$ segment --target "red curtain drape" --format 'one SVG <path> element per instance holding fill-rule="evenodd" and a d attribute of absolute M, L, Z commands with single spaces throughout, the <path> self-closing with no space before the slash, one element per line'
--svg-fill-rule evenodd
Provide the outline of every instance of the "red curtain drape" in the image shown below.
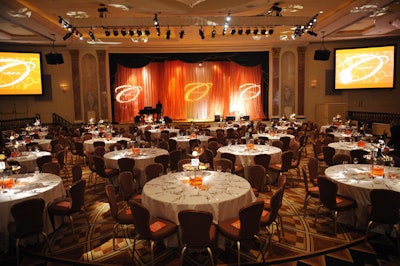
<path fill-rule="evenodd" d="M 118 65 L 116 75 L 116 85 L 114 91 L 114 118 L 118 123 L 132 122 L 135 116 L 146 106 L 154 107 L 159 99 L 163 105 L 163 115 L 175 120 L 213 120 L 215 115 L 228 116 L 248 115 L 253 119 L 264 118 L 261 90 L 261 66 L 247 67 L 228 61 L 221 61 L 197 63 L 187 63 L 177 60 L 169 60 L 162 62 L 153 62 L 141 68 L 128 68 Z"/>

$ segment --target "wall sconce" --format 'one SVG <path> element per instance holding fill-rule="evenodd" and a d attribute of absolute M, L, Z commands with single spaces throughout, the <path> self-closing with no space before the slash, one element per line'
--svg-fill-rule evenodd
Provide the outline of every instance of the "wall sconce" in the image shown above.
<path fill-rule="evenodd" d="M 59 86 L 60 90 L 64 92 L 67 92 L 69 88 L 68 83 L 60 83 Z"/>
<path fill-rule="evenodd" d="M 317 84 L 317 81 L 318 80 L 314 79 L 310 81 L 310 87 L 312 88 L 316 88 Z"/>

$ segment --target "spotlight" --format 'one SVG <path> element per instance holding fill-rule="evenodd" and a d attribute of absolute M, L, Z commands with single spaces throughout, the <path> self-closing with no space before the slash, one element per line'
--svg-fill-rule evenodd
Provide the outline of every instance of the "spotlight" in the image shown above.
<path fill-rule="evenodd" d="M 212 31 L 211 36 L 213 38 L 215 38 L 216 34 L 216 31 L 215 26 Z"/>
<path fill-rule="evenodd" d="M 271 28 L 268 32 L 269 35 L 272 35 L 274 32 L 273 28 L 272 30 Z"/>
<path fill-rule="evenodd" d="M 91 39 L 91 40 L 95 40 L 95 37 L 93 32 L 91 31 L 89 31 L 89 35 Z"/>
<path fill-rule="evenodd" d="M 199 29 L 199 34 L 202 40 L 203 39 L 205 38 L 204 32 L 202 28 Z"/>
<path fill-rule="evenodd" d="M 139 37 L 140 35 L 141 37 L 142 33 L 141 29 L 137 29 L 137 30 L 136 32 Z"/>
<path fill-rule="evenodd" d="M 155 12 L 153 21 L 155 26 L 159 25 L 157 14 Z"/>
<path fill-rule="evenodd" d="M 160 36 L 160 26 L 158 25 L 156 25 L 157 36 Z"/>
<path fill-rule="evenodd" d="M 132 36 L 134 35 L 134 32 L 131 28 L 129 31 L 129 35 Z"/>
<path fill-rule="evenodd" d="M 248 35 L 252 32 L 251 31 L 250 28 L 247 28 L 245 32 L 247 36 Z"/>
<path fill-rule="evenodd" d="M 59 18 L 58 22 L 61 24 L 63 21 L 62 17 L 59 16 Z"/>
<path fill-rule="evenodd" d="M 243 34 L 243 29 L 241 27 L 238 31 L 238 34 L 241 35 Z"/>
<path fill-rule="evenodd" d="M 80 34 L 79 40 L 83 40 L 83 36 L 84 35 Z"/>
<path fill-rule="evenodd" d="M 232 28 L 230 34 L 233 35 L 237 32 L 236 31 L 235 28 Z"/>
<path fill-rule="evenodd" d="M 256 35 L 258 34 L 258 28 L 256 28 L 253 30 L 253 34 Z"/>
<path fill-rule="evenodd" d="M 170 39 L 171 32 L 169 28 L 169 26 L 166 32 L 166 39 Z"/>
<path fill-rule="evenodd" d="M 67 32 L 65 36 L 63 38 L 64 41 L 71 37 L 72 36 L 72 32 Z"/>
<path fill-rule="evenodd" d="M 148 28 L 146 28 L 145 31 L 145 35 L 148 36 L 150 35 L 150 32 Z"/>
<path fill-rule="evenodd" d="M 267 31 L 266 33 L 266 29 L 263 28 L 261 31 L 261 35 L 266 35 Z"/>
<path fill-rule="evenodd" d="M 122 36 L 126 36 L 127 33 L 125 29 L 123 29 L 125 28 L 121 29 L 121 32 Z"/>
<path fill-rule="evenodd" d="M 228 13 L 226 17 L 226 20 L 225 20 L 228 24 L 230 22 L 231 18 L 231 16 L 229 12 Z"/>
<path fill-rule="evenodd" d="M 180 39 L 183 39 L 185 33 L 183 29 L 182 28 L 179 34 Z"/>
<path fill-rule="evenodd" d="M 119 34 L 117 29 L 114 29 L 113 32 L 114 36 L 118 36 L 118 34 Z"/>
<path fill-rule="evenodd" d="M 308 30 L 307 33 L 312 36 L 317 37 L 318 34 L 312 31 L 313 30 Z"/>
<path fill-rule="evenodd" d="M 223 36 L 225 36 L 226 32 L 226 28 L 223 28 L 222 33 Z"/>

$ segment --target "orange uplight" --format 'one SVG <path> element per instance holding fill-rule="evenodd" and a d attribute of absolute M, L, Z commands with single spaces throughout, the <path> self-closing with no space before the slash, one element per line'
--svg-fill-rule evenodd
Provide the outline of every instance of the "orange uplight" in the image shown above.
<path fill-rule="evenodd" d="M 358 141 L 357 146 L 358 144 L 358 147 L 364 148 L 366 145 L 365 141 L 360 141 L 362 140 Z"/>

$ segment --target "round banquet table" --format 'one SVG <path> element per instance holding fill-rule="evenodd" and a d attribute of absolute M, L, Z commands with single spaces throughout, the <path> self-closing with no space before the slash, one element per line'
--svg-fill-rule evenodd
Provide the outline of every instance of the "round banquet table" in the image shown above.
<path fill-rule="evenodd" d="M 183 136 L 171 137 L 170 139 L 176 140 L 177 141 L 177 145 L 182 149 L 187 151 L 188 153 L 189 149 L 189 141 L 193 139 L 198 139 L 203 147 L 206 148 L 208 147 L 208 141 L 211 136 L 199 135 L 198 134 L 196 138 L 193 138 L 187 135 Z"/>
<path fill-rule="evenodd" d="M 151 132 L 151 139 L 154 140 L 159 139 L 161 135 L 161 133 L 162 129 L 161 131 L 158 127 L 158 129 L 152 129 L 148 130 Z M 175 134 L 179 135 L 179 129 L 171 128 L 165 128 L 162 130 L 169 131 L 170 135 L 172 133 L 177 133 Z"/>
<path fill-rule="evenodd" d="M 346 138 L 353 138 L 364 137 L 365 139 L 369 139 L 374 135 L 370 134 L 366 133 L 367 134 L 362 135 L 358 132 L 357 132 L 354 134 L 353 132 L 349 133 L 343 132 L 336 131 L 332 132 L 328 132 L 334 136 L 334 141 L 340 141 Z"/>
<path fill-rule="evenodd" d="M 142 203 L 149 209 L 152 216 L 164 218 L 179 224 L 178 215 L 179 211 L 189 209 L 208 211 L 212 213 L 214 223 L 238 216 L 238 213 L 241 208 L 256 200 L 255 196 L 248 181 L 239 176 L 230 173 L 211 171 L 197 171 L 197 175 L 201 175 L 203 179 L 201 187 L 189 186 L 189 176 L 193 176 L 195 172 L 189 171 L 184 171 L 167 174 L 151 180 L 144 185 L 142 193 Z M 173 241 L 172 237 L 169 241 Z"/>
<path fill-rule="evenodd" d="M 109 151 L 109 146 L 113 144 L 117 143 L 118 140 L 126 140 L 129 144 L 132 140 L 130 138 L 120 137 L 114 137 L 110 140 L 108 140 L 104 138 L 94 138 L 84 141 L 84 150 L 92 152 L 94 151 L 94 148 L 93 143 L 97 141 L 100 141 L 105 142 L 105 150 L 108 151 Z"/>
<path fill-rule="evenodd" d="M 139 148 L 140 152 L 137 156 L 133 154 L 132 149 L 128 149 L 113 151 L 104 154 L 104 159 L 106 167 L 109 168 L 119 169 L 118 164 L 118 159 L 125 157 L 128 158 L 133 158 L 135 161 L 135 168 L 139 169 L 141 173 L 140 176 L 140 188 L 145 184 L 147 177 L 145 173 L 145 169 L 148 164 L 154 163 L 154 158 L 159 155 L 169 154 L 167 150 L 158 148 Z"/>
<path fill-rule="evenodd" d="M 0 247 L 7 249 L 9 242 L 9 238 L 7 226 L 9 222 L 13 221 L 13 218 L 10 212 L 10 208 L 17 203 L 28 199 L 37 198 L 44 198 L 46 205 L 57 198 L 66 196 L 66 194 L 62 179 L 56 175 L 46 173 L 32 174 L 34 173 L 27 174 L 13 175 L 9 178 L 18 178 L 15 184 L 12 188 L 0 189 L 0 211 L 1 215 L 0 220 Z M 48 234 L 52 232 L 53 230 L 51 223 L 46 210 L 44 212 L 45 217 L 44 222 L 44 232 Z M 32 241 L 37 238 L 33 237 Z M 58 223 L 61 223 L 59 219 Z"/>
<path fill-rule="evenodd" d="M 30 142 L 34 142 L 38 143 L 43 150 L 51 150 L 51 139 L 34 139 Z M 27 149 L 25 145 L 26 145 L 26 142 L 24 141 L 17 141 L 17 143 L 16 143 L 18 151 L 26 151 Z M 7 147 L 11 147 L 16 146 L 9 142 L 5 144 Z"/>
<path fill-rule="evenodd" d="M 249 173 L 249 166 L 254 165 L 254 157 L 259 154 L 268 154 L 272 157 L 270 163 L 273 164 L 280 163 L 281 161 L 282 150 L 276 147 L 268 145 L 254 145 L 254 149 L 249 150 L 245 144 L 238 145 L 230 145 L 221 147 L 217 151 L 217 157 L 220 158 L 222 153 L 233 153 L 236 157 L 236 164 L 244 166 L 244 174 L 246 179 L 248 179 Z"/>
<path fill-rule="evenodd" d="M 327 145 L 335 149 L 335 154 L 345 154 L 349 156 L 350 156 L 350 151 L 353 150 L 358 149 L 362 149 L 368 151 L 368 152 L 374 149 L 374 147 L 369 143 L 365 143 L 365 147 L 362 147 L 362 148 L 357 145 L 357 142 L 332 142 Z"/>
<path fill-rule="evenodd" d="M 225 136 L 227 132 L 227 129 L 232 128 L 235 130 L 237 130 L 237 127 L 231 126 L 225 127 L 211 126 L 213 127 L 208 127 L 208 128 L 210 131 L 210 135 L 214 137 L 218 136 L 217 135 L 217 130 L 220 129 L 224 130 Z"/>
<path fill-rule="evenodd" d="M 50 152 L 42 151 L 23 151 L 25 152 L 20 152 L 20 156 L 12 157 L 8 160 L 13 161 L 17 161 L 19 162 L 21 166 L 25 166 L 27 170 L 27 172 L 33 172 L 36 170 L 37 166 L 36 159 L 40 157 L 52 155 L 51 154 Z"/>
<path fill-rule="evenodd" d="M 268 137 L 269 143 L 270 144 L 275 140 L 280 140 L 281 137 L 290 137 L 291 141 L 294 141 L 295 137 L 294 135 L 290 134 L 281 133 L 277 133 L 272 135 L 269 133 L 260 133 L 258 134 L 253 134 L 254 139 L 255 138 L 262 137 Z"/>
<path fill-rule="evenodd" d="M 371 168 L 371 164 L 341 164 L 329 167 L 325 171 L 325 175 L 334 181 L 338 184 L 338 194 L 350 197 L 356 200 L 358 205 L 356 212 L 357 223 L 356 227 L 364 229 L 367 227 L 368 219 L 366 206 L 370 204 L 370 191 L 374 189 L 387 189 L 400 192 L 400 168 L 396 167 L 385 167 L 385 173 L 384 178 L 380 177 L 372 178 L 370 172 Z M 352 211 L 340 213 L 338 218 L 340 222 L 344 223 L 353 224 L 354 215 Z"/>

